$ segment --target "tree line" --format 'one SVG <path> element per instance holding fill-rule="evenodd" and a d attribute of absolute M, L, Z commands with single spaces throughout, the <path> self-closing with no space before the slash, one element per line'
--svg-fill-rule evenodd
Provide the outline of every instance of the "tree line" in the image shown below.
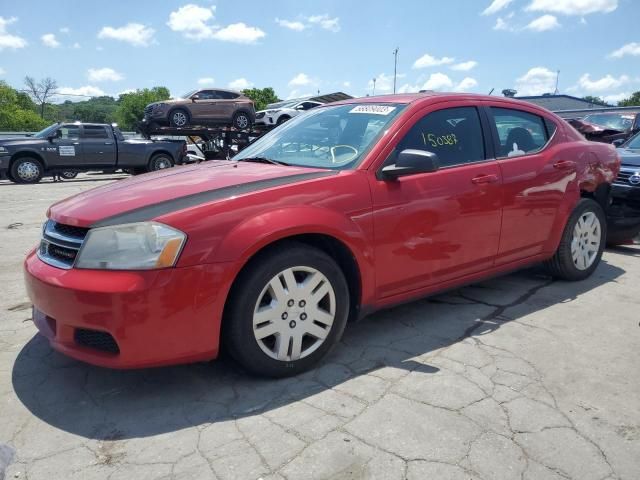
<path fill-rule="evenodd" d="M 80 101 L 67 100 L 61 103 L 51 102 L 57 98 L 57 85 L 54 79 L 47 78 L 37 81 L 30 77 L 25 77 L 25 89 L 16 89 L 0 80 L 0 131 L 37 131 L 55 122 L 75 121 L 101 123 L 117 123 L 123 131 L 134 131 L 137 124 L 142 118 L 145 106 L 151 103 L 171 99 L 170 89 L 162 86 L 141 89 L 131 92 L 121 94 L 116 98 L 109 96 L 94 97 Z M 264 109 L 268 103 L 280 101 L 271 87 L 246 89 L 242 92 L 254 101 L 256 110 Z"/>

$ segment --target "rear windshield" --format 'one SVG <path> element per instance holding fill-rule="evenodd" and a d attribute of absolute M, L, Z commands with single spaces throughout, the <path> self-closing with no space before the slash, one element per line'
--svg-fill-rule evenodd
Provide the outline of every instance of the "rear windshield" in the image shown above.
<path fill-rule="evenodd" d="M 584 121 L 610 129 L 625 131 L 631 129 L 633 125 L 634 115 L 610 113 L 608 114 L 592 114 L 586 115 L 583 119 Z"/>

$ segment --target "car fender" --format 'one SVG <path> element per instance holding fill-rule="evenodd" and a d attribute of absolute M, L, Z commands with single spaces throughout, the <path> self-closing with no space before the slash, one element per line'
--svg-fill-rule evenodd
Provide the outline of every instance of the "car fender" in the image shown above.
<path fill-rule="evenodd" d="M 24 157 L 34 157 L 40 161 L 45 169 L 49 167 L 45 159 L 42 155 L 41 152 L 33 147 L 25 147 L 27 148 L 22 148 L 11 155 L 11 158 L 9 164 L 11 165 L 16 159 Z"/>
<path fill-rule="evenodd" d="M 274 242 L 298 235 L 309 234 L 317 234 L 329 236 L 341 242 L 352 254 L 359 271 L 361 282 L 362 301 L 366 304 L 373 298 L 375 283 L 373 263 L 374 251 L 366 233 L 352 220 L 334 211 L 322 207 L 305 205 L 272 210 L 247 219 L 235 227 L 223 238 L 207 263 L 231 262 L 236 265 L 233 279 L 252 257 L 258 252 Z"/>

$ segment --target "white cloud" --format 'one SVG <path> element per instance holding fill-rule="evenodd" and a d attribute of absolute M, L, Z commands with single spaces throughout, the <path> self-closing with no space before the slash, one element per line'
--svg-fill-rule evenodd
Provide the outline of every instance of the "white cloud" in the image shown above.
<path fill-rule="evenodd" d="M 473 61 L 468 61 L 459 63 L 451 66 L 450 68 L 453 70 L 458 71 L 467 71 L 471 70 L 477 66 L 479 62 L 471 60 Z"/>
<path fill-rule="evenodd" d="M 181 7 L 177 10 L 170 13 L 169 20 L 166 24 L 174 31 L 183 33 L 186 38 L 199 40 L 213 37 L 215 27 L 207 22 L 213 20 L 216 6 L 207 7 L 203 7 L 193 4 L 188 4 Z"/>
<path fill-rule="evenodd" d="M 98 39 L 112 39 L 126 42 L 134 46 L 144 47 L 153 42 L 154 29 L 138 23 L 129 23 L 122 27 L 116 27 L 106 26 L 102 28 L 98 34 Z"/>
<path fill-rule="evenodd" d="M 605 102 L 613 104 L 617 104 L 617 103 L 630 97 L 632 95 L 628 92 L 623 92 L 618 94 L 606 95 L 601 98 L 605 101 Z"/>
<path fill-rule="evenodd" d="M 526 11 L 536 11 L 556 13 L 567 15 L 576 15 L 581 16 L 594 13 L 608 13 L 614 11 L 618 5 L 618 0 L 532 0 L 530 4 L 526 7 Z"/>
<path fill-rule="evenodd" d="M 41 40 L 43 45 L 50 48 L 56 48 L 60 46 L 60 42 L 56 39 L 55 34 L 51 33 L 48 33 L 41 36 Z"/>
<path fill-rule="evenodd" d="M 228 85 L 230 89 L 237 90 L 239 91 L 245 89 L 250 88 L 254 85 L 246 79 L 244 78 L 238 78 L 238 79 L 231 81 Z"/>
<path fill-rule="evenodd" d="M 217 31 L 213 34 L 213 38 L 223 41 L 238 43 L 249 44 L 254 43 L 258 40 L 266 36 L 266 33 L 257 27 L 251 27 L 241 22 L 239 23 L 231 24 Z"/>
<path fill-rule="evenodd" d="M 256 27 L 249 26 L 241 22 L 222 27 L 213 24 L 214 14 L 216 10 L 216 6 L 204 7 L 193 4 L 187 4 L 170 13 L 169 20 L 167 24 L 172 30 L 183 34 L 186 38 L 194 40 L 216 39 L 222 41 L 248 44 L 253 43 L 267 35 L 262 30 Z"/>
<path fill-rule="evenodd" d="M 334 32 L 338 32 L 340 29 L 339 21 L 339 17 L 332 18 L 327 14 L 320 15 L 316 15 L 310 16 L 307 19 L 310 23 L 318 25 L 322 28 Z"/>
<path fill-rule="evenodd" d="M 561 27 L 561 25 L 555 16 L 549 14 L 545 14 L 535 19 L 528 24 L 525 28 L 531 30 L 539 32 L 555 29 Z"/>
<path fill-rule="evenodd" d="M 351 82 L 349 81 L 345 81 L 344 80 L 343 85 L 346 88 L 350 88 L 351 86 Z"/>
<path fill-rule="evenodd" d="M 73 101 L 82 101 L 87 99 L 87 97 L 100 96 L 106 95 L 104 91 L 97 87 L 88 85 L 81 87 L 76 88 L 68 87 L 62 87 L 57 90 L 57 94 L 63 97 L 62 101 L 68 100 Z"/>
<path fill-rule="evenodd" d="M 451 79 L 445 74 L 438 72 L 430 75 L 426 82 L 424 84 L 422 88 L 424 90 L 445 90 L 453 88 L 453 83 Z"/>
<path fill-rule="evenodd" d="M 7 33 L 7 26 L 15 23 L 18 19 L 15 17 L 5 18 L 0 15 L 0 52 L 5 48 L 17 49 L 26 47 L 28 43 L 26 40 L 18 36 Z"/>
<path fill-rule="evenodd" d="M 89 82 L 121 81 L 125 77 L 120 73 L 111 68 L 106 67 L 96 69 L 92 68 L 88 69 L 87 74 Z"/>
<path fill-rule="evenodd" d="M 72 46 L 72 48 L 76 49 L 80 49 L 81 47 L 81 45 L 77 42 L 75 42 Z"/>
<path fill-rule="evenodd" d="M 6 71 L 4 69 L 0 67 L 0 76 L 4 76 L 6 73 Z"/>
<path fill-rule="evenodd" d="M 493 0 L 491 4 L 482 12 L 482 15 L 491 15 L 507 7 L 512 1 L 513 0 Z"/>
<path fill-rule="evenodd" d="M 627 55 L 634 56 L 640 56 L 640 43 L 635 42 L 631 42 L 612 52 L 608 57 L 617 58 L 621 58 Z"/>
<path fill-rule="evenodd" d="M 305 24 L 300 21 L 291 21 L 283 19 L 276 18 L 275 20 L 280 26 L 291 30 L 298 31 L 302 31 L 306 29 L 307 27 Z"/>
<path fill-rule="evenodd" d="M 416 85 L 404 84 L 399 88 L 398 89 L 398 93 L 414 93 L 419 91 L 420 90 L 420 86 Z"/>
<path fill-rule="evenodd" d="M 310 85 L 312 82 L 308 75 L 304 73 L 300 73 L 294 77 L 289 81 L 288 86 L 291 87 L 303 86 Z"/>
<path fill-rule="evenodd" d="M 197 81 L 198 85 L 203 86 L 213 86 L 215 82 L 215 79 L 212 77 L 202 77 L 204 78 L 199 78 Z"/>
<path fill-rule="evenodd" d="M 128 89 L 126 89 L 118 93 L 117 96 L 123 95 L 125 94 L 132 93 L 136 92 L 136 89 L 130 88 Z"/>
<path fill-rule="evenodd" d="M 541 95 L 545 93 L 549 93 L 555 91 L 556 73 L 544 67 L 533 67 L 524 75 L 517 79 L 515 88 L 520 96 Z"/>
<path fill-rule="evenodd" d="M 419 58 L 414 62 L 413 67 L 415 69 L 425 68 L 443 65 L 454 63 L 455 59 L 451 57 L 447 57 L 437 58 L 432 56 L 428 54 L 424 54 L 423 56 Z"/>
<path fill-rule="evenodd" d="M 60 33 L 66 34 L 70 33 L 70 29 L 67 27 L 61 27 L 59 30 Z"/>
<path fill-rule="evenodd" d="M 461 81 L 454 87 L 454 91 L 459 92 L 465 92 L 476 87 L 478 84 L 477 80 L 471 77 L 466 77 Z"/>
<path fill-rule="evenodd" d="M 385 93 L 393 91 L 393 75 L 387 75 L 384 73 L 380 73 L 376 78 L 375 87 L 375 91 L 379 93 L 381 92 Z M 374 84 L 373 80 L 369 80 L 368 85 L 368 91 L 372 91 Z M 398 74 L 396 78 L 402 78 L 406 75 L 402 74 Z"/>
<path fill-rule="evenodd" d="M 593 81 L 588 73 L 581 76 L 576 87 L 577 88 L 591 93 L 596 92 L 607 92 L 618 88 L 623 85 L 629 83 L 630 79 L 627 75 L 623 75 L 618 78 L 613 77 L 612 75 L 608 74 L 601 78 Z"/>

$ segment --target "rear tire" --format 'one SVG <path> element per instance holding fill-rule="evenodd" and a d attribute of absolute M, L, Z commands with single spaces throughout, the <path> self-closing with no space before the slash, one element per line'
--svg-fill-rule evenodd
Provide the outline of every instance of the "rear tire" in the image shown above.
<path fill-rule="evenodd" d="M 233 127 L 242 130 L 251 128 L 251 121 L 249 115 L 245 112 L 237 112 L 234 116 L 232 121 Z"/>
<path fill-rule="evenodd" d="M 294 241 L 269 251 L 255 260 L 239 275 L 234 284 L 225 313 L 223 332 L 225 346 L 236 360 L 251 373 L 263 376 L 280 377 L 295 375 L 315 366 L 340 339 L 345 327 L 349 310 L 349 292 L 344 275 L 334 260 L 321 250 Z"/>
<path fill-rule="evenodd" d="M 69 180 L 77 178 L 78 172 L 70 171 L 62 171 L 60 174 L 60 176 L 64 179 Z"/>
<path fill-rule="evenodd" d="M 169 155 L 160 153 L 155 155 L 150 159 L 147 171 L 149 172 L 161 170 L 175 166 L 173 160 Z"/>
<path fill-rule="evenodd" d="M 284 123 L 289 120 L 290 120 L 290 117 L 286 115 L 282 115 L 284 116 L 279 117 L 277 123 L 275 124 L 280 125 Z"/>
<path fill-rule="evenodd" d="M 595 200 L 584 198 L 578 202 L 566 225 L 559 245 L 553 257 L 545 263 L 546 268 L 553 277 L 569 281 L 575 281 L 582 280 L 590 276 L 599 264 L 606 242 L 607 228 L 606 219 L 603 209 Z"/>
<path fill-rule="evenodd" d="M 38 183 L 42 178 L 44 171 L 42 163 L 34 157 L 22 157 L 13 162 L 10 171 L 12 179 L 15 183 L 26 184 L 31 184 Z"/>

